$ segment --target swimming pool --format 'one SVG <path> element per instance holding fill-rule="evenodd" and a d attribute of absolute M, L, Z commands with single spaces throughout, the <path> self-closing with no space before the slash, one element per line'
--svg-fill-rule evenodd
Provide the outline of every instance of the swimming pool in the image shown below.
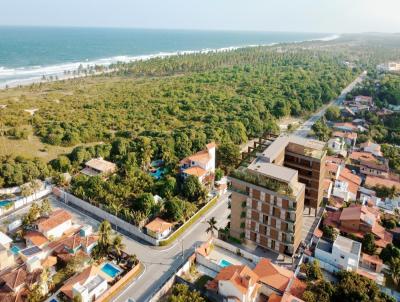
<path fill-rule="evenodd" d="M 3 200 L 1 201 L 0 202 L 0 207 L 5 207 L 12 203 L 14 201 L 10 200 Z"/>
<path fill-rule="evenodd" d="M 11 250 L 12 254 L 17 255 L 19 253 L 20 249 L 18 246 L 12 246 L 10 250 Z"/>
<path fill-rule="evenodd" d="M 222 266 L 220 267 L 224 268 L 228 266 L 232 265 L 230 262 L 224 259 L 222 259 L 221 261 L 220 259 L 219 266 Z"/>
<path fill-rule="evenodd" d="M 112 278 L 114 278 L 123 271 L 114 265 L 110 263 L 107 263 L 103 265 L 101 269 L 102 271 Z"/>
<path fill-rule="evenodd" d="M 154 172 L 150 172 L 151 176 L 157 180 L 163 177 L 164 173 L 164 168 L 160 168 L 156 169 Z"/>

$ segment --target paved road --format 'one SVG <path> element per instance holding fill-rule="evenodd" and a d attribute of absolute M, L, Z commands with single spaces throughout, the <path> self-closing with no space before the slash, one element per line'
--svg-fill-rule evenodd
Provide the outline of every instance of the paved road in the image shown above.
<path fill-rule="evenodd" d="M 163 250 L 150 246 L 142 244 L 132 240 L 125 241 L 127 252 L 134 252 L 145 266 L 145 271 L 138 280 L 129 285 L 125 289 L 114 301 L 126 301 L 130 298 L 138 302 L 144 302 L 168 279 L 176 272 L 179 267 L 185 260 L 187 256 L 193 253 L 194 249 L 210 237 L 205 232 L 208 226 L 206 220 L 214 216 L 218 223 L 218 227 L 225 227 L 228 220 L 227 218 L 230 213 L 228 206 L 228 194 L 224 194 L 220 199 L 216 205 L 202 218 L 196 223 L 173 245 Z M 184 256 L 182 258 L 182 250 Z"/>
<path fill-rule="evenodd" d="M 345 99 L 346 96 L 357 84 L 362 82 L 365 78 L 367 74 L 365 70 L 361 75 L 345 88 L 341 93 L 337 99 L 333 101 L 326 105 L 317 112 L 315 113 L 306 121 L 295 131 L 294 130 L 294 134 L 299 136 L 306 137 L 311 130 L 311 128 L 315 122 L 319 120 L 325 113 L 326 109 L 331 106 L 334 105 L 340 106 Z"/>

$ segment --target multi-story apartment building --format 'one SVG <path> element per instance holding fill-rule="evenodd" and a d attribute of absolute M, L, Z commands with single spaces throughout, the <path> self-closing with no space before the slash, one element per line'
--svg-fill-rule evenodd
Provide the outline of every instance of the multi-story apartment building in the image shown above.
<path fill-rule="evenodd" d="M 281 253 L 293 255 L 301 242 L 302 216 L 306 199 L 308 206 L 318 208 L 323 195 L 324 162 L 325 158 L 324 143 L 293 136 L 280 136 L 273 141 L 259 140 L 259 146 L 266 146 L 265 150 L 259 153 L 255 152 L 254 159 L 246 166 L 242 165 L 229 176 L 232 185 L 231 214 L 231 223 L 230 227 L 231 235 L 237 238 L 243 238 L 248 241 L 253 242 L 265 248 Z"/>

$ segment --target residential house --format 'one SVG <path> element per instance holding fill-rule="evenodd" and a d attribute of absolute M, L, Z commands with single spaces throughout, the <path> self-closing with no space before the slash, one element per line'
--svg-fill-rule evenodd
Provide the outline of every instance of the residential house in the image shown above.
<path fill-rule="evenodd" d="M 98 236 L 94 234 L 90 234 L 83 236 L 81 232 L 73 235 L 59 240 L 51 243 L 48 246 L 51 251 L 56 257 L 64 262 L 67 262 L 76 255 L 79 254 L 83 256 L 88 258 L 88 257 L 93 249 L 97 244 L 98 240 Z"/>
<path fill-rule="evenodd" d="M 364 152 L 368 152 L 371 153 L 376 156 L 381 157 L 382 157 L 381 146 L 382 145 L 375 143 L 370 142 L 372 141 L 368 141 L 366 142 L 361 144 L 360 147 Z"/>
<path fill-rule="evenodd" d="M 191 175 L 195 176 L 199 179 L 200 183 L 207 184 L 211 184 L 214 179 L 215 168 L 216 156 L 216 144 L 214 143 L 207 144 L 205 149 L 198 152 L 192 155 L 187 157 L 180 161 L 180 169 L 181 175 L 185 178 Z"/>
<path fill-rule="evenodd" d="M 30 273 L 26 271 L 25 267 L 21 267 L 17 269 L 6 273 L 5 273 L 0 276 L 0 301 L 5 301 L 7 296 L 8 298 L 12 297 L 15 298 L 8 301 L 15 301 L 24 288 L 30 288 L 39 281 L 41 270 L 33 271 L 35 272 Z"/>
<path fill-rule="evenodd" d="M 98 267 L 94 266 L 89 266 L 80 273 L 69 279 L 65 284 L 60 290 L 65 296 L 72 300 L 77 299 L 83 302 L 89 302 L 94 301 L 97 299 L 107 290 L 108 286 L 106 279 L 101 276 Z"/>
<path fill-rule="evenodd" d="M 264 301 L 261 299 L 280 297 L 291 296 L 299 300 L 302 296 L 306 288 L 306 284 L 298 279 L 292 271 L 272 263 L 269 259 L 261 258 L 253 270 L 244 265 L 231 265 L 222 269 L 214 279 L 206 284 L 206 288 L 210 290 L 216 291 L 228 301 L 236 302 L 239 301 Z"/>
<path fill-rule="evenodd" d="M 397 189 L 395 190 L 400 190 L 400 182 L 396 180 L 391 179 L 387 179 L 379 177 L 368 175 L 365 180 L 365 186 L 369 188 L 373 188 L 377 186 L 380 186 L 390 188 L 394 187 Z"/>
<path fill-rule="evenodd" d="M 259 277 L 259 282 L 261 285 L 260 289 L 260 293 L 265 296 L 269 297 L 274 294 L 280 296 L 284 295 L 285 293 L 289 293 L 297 298 L 301 298 L 306 288 L 306 284 L 298 279 L 295 275 L 294 272 L 273 263 L 268 259 L 262 257 L 254 269 L 254 273 Z"/>
<path fill-rule="evenodd" d="M 376 196 L 376 192 L 367 188 L 363 187 L 360 187 L 359 190 L 359 196 L 358 198 L 361 202 L 361 204 L 369 206 L 376 206 L 378 202 L 382 201 L 381 200 L 380 198 Z"/>
<path fill-rule="evenodd" d="M 342 138 L 349 147 L 355 147 L 358 135 L 357 132 L 348 132 L 338 131 L 334 131 L 332 134 L 332 136 L 338 138 Z"/>
<path fill-rule="evenodd" d="M 333 125 L 333 129 L 338 131 L 347 132 L 357 132 L 358 130 L 357 126 L 353 125 L 352 123 L 346 122 L 341 122 L 337 123 L 334 123 Z"/>
<path fill-rule="evenodd" d="M 248 267 L 244 265 L 231 265 L 222 269 L 218 274 L 212 281 L 207 284 L 208 289 L 217 291 L 219 295 L 223 296 L 227 302 L 254 302 L 258 301 L 259 292 L 258 276 Z"/>
<path fill-rule="evenodd" d="M 374 235 L 376 247 L 384 248 L 387 244 L 392 242 L 392 236 L 384 227 L 379 224 L 380 218 L 379 210 L 370 207 L 357 205 L 354 204 L 349 207 L 336 212 L 326 212 L 327 216 L 324 220 L 324 225 L 328 225 L 339 229 L 343 233 L 351 234 L 361 239 L 362 239 L 365 234 L 370 233 Z"/>
<path fill-rule="evenodd" d="M 386 213 L 394 215 L 396 210 L 400 210 L 400 198 L 399 196 L 395 196 L 397 197 L 391 198 L 388 197 L 384 200 L 379 199 L 376 203 L 376 206 L 380 209 L 384 211 Z"/>
<path fill-rule="evenodd" d="M 347 202 L 348 201 L 357 200 L 357 194 L 359 187 L 361 183 L 361 178 L 353 173 L 347 168 L 341 167 L 338 176 L 335 181 L 333 188 L 332 196 L 338 197 L 342 199 Z"/>
<path fill-rule="evenodd" d="M 360 261 L 361 263 L 361 267 L 363 267 L 376 273 L 381 273 L 383 268 L 383 261 L 376 255 L 369 255 L 365 253 L 362 253 L 362 256 Z"/>
<path fill-rule="evenodd" d="M 346 145 L 345 141 L 341 138 L 339 138 L 335 137 L 337 138 L 332 138 L 328 140 L 327 144 L 329 149 L 335 154 L 339 154 L 345 157 L 347 156 Z"/>
<path fill-rule="evenodd" d="M 97 175 L 106 176 L 112 174 L 117 170 L 117 166 L 113 163 L 105 160 L 103 158 L 99 157 L 100 158 L 94 158 L 85 163 L 85 168 L 80 172 L 88 176 L 99 176 Z"/>
<path fill-rule="evenodd" d="M 345 106 L 340 110 L 341 116 L 346 117 L 353 117 L 357 114 L 350 108 L 351 107 Z"/>
<path fill-rule="evenodd" d="M 379 70 L 387 72 L 393 72 L 400 71 L 400 63 L 398 62 L 386 62 L 388 63 L 384 63 L 377 66 L 378 70 Z"/>
<path fill-rule="evenodd" d="M 390 172 L 388 160 L 384 158 L 375 156 L 369 152 L 365 152 L 353 151 L 349 157 L 353 164 L 359 167 L 361 173 L 365 175 L 377 176 L 385 178 L 389 177 L 389 172 Z"/>
<path fill-rule="evenodd" d="M 361 243 L 342 236 L 338 235 L 333 243 L 329 241 L 320 238 L 315 248 L 314 255 L 316 259 L 320 261 L 328 264 L 334 267 L 335 270 L 357 271 L 361 253 Z M 323 266 L 328 270 L 329 266 Z"/>
<path fill-rule="evenodd" d="M 40 248 L 42 248 L 49 243 L 49 240 L 41 233 L 37 231 L 27 231 L 24 235 L 24 237 L 27 247 L 37 246 Z"/>
<path fill-rule="evenodd" d="M 14 256 L 11 251 L 10 248 L 10 244 L 12 243 L 12 239 L 2 232 L 0 232 L 0 271 L 13 266 L 15 265 L 15 261 Z"/>
<path fill-rule="evenodd" d="M 59 209 L 52 212 L 50 216 L 48 217 L 39 218 L 34 224 L 34 229 L 39 232 L 43 234 L 46 238 L 59 238 L 68 230 L 72 229 L 72 217 L 70 213 L 63 209 Z"/>
<path fill-rule="evenodd" d="M 162 219 L 158 217 L 157 217 L 145 226 L 148 235 L 154 238 L 158 239 L 162 239 L 166 237 L 171 233 L 173 225 L 171 223 L 167 222 Z"/>

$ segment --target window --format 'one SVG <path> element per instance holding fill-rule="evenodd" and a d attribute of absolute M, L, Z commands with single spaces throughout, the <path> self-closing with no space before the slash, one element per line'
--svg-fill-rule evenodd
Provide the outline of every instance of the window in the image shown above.
<path fill-rule="evenodd" d="M 342 259 L 345 259 L 345 256 L 344 255 L 340 255 L 341 260 Z"/>

